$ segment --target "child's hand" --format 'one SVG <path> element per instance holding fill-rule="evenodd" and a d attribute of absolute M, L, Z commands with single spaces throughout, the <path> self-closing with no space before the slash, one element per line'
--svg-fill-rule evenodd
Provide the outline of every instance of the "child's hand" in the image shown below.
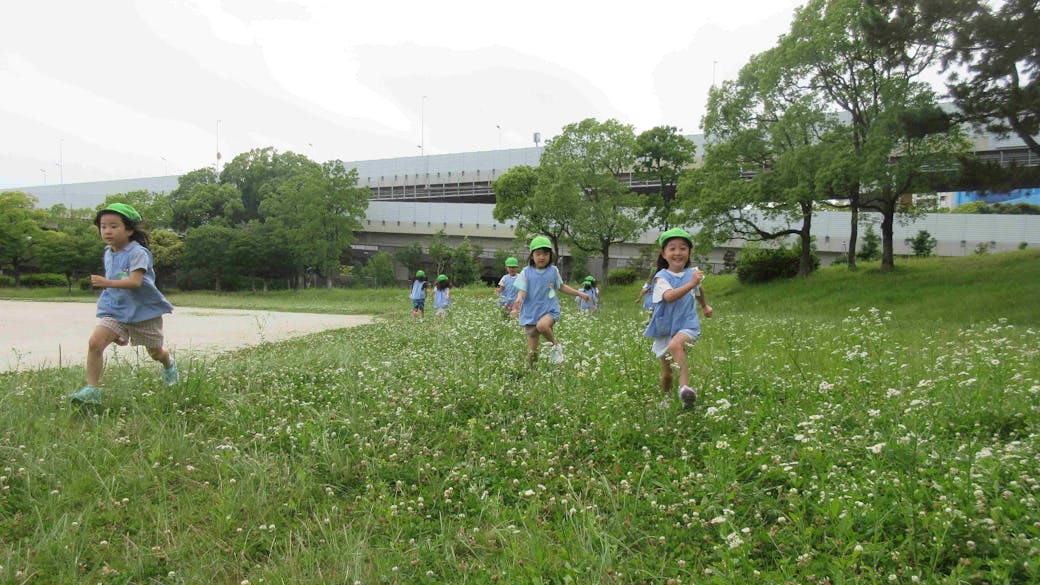
<path fill-rule="evenodd" d="M 91 275 L 91 286 L 95 288 L 107 288 L 107 280 L 105 277 L 98 275 Z"/>
<path fill-rule="evenodd" d="M 579 295 L 586 303 L 590 302 L 590 298 L 588 294 L 584 293 L 579 293 Z"/>
<path fill-rule="evenodd" d="M 712 317 L 713 313 L 713 308 L 709 305 L 704 305 L 703 307 L 703 311 L 706 318 L 708 318 Z"/>

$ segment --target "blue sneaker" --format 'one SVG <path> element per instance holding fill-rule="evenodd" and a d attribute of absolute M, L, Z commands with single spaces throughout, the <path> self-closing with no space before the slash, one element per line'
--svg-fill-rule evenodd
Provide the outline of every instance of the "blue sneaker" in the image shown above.
<path fill-rule="evenodd" d="M 163 368 L 162 373 L 164 384 L 167 386 L 173 386 L 179 382 L 179 372 L 175 362 L 171 357 L 171 363 L 169 368 Z"/>
<path fill-rule="evenodd" d="M 70 395 L 69 397 L 73 403 L 88 405 L 101 405 L 100 389 L 94 386 L 88 385 L 78 391 Z"/>

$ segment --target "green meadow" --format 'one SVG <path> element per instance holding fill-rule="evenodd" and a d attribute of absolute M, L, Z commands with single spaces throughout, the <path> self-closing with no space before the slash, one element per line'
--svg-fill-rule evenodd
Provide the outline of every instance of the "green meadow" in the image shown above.
<path fill-rule="evenodd" d="M 411 319 L 407 290 L 322 290 L 269 294 L 171 294 L 174 305 L 371 314 L 380 322 L 215 356 L 179 356 L 182 384 L 166 389 L 155 366 L 120 366 L 105 371 L 103 409 L 74 408 L 65 396 L 83 383 L 82 366 L 0 375 L 0 577 L 4 583 L 734 583 L 1030 583 L 1040 576 L 1040 252 L 1024 251 L 996 255 L 901 261 L 891 275 L 868 263 L 855 273 L 828 267 L 805 279 L 748 287 L 729 276 L 710 276 L 703 285 L 716 317 L 702 320 L 703 336 L 690 352 L 693 383 L 701 393 L 695 410 L 682 411 L 676 399 L 662 409 L 658 365 L 641 333 L 647 317 L 635 303 L 638 285 L 604 289 L 602 312 L 580 315 L 567 295 L 557 333 L 565 348 L 566 362 L 526 368 L 524 339 L 515 322 L 501 318 L 488 288 L 458 289 L 448 318 Z M 69 300 L 61 290 L 26 293 L 0 289 L 0 297 Z"/>

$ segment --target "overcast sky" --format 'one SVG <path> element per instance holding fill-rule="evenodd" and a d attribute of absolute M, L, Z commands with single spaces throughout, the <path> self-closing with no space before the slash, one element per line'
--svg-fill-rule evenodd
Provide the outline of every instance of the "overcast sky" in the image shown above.
<path fill-rule="evenodd" d="M 36 0 L 2 3 L 0 19 L 0 188 L 89 181 L 179 174 L 214 163 L 218 147 L 225 161 L 249 149 L 267 146 L 299 152 L 317 160 L 362 160 L 419 155 L 421 143 L 426 154 L 531 146 L 534 131 L 549 139 L 566 124 L 589 118 L 616 118 L 640 131 L 666 123 L 697 134 L 711 82 L 734 77 L 750 55 L 768 49 L 788 28 L 798 0 L 553 1 L 531 0 L 523 2 L 280 0 Z"/>

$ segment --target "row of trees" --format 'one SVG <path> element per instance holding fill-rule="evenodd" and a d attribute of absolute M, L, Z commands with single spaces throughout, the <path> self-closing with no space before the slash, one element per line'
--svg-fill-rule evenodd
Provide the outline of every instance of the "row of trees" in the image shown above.
<path fill-rule="evenodd" d="M 855 269 L 859 216 L 863 210 L 880 214 L 882 271 L 892 270 L 894 260 L 893 228 L 898 213 L 915 213 L 910 196 L 962 184 L 1004 185 L 1011 176 L 1018 184 L 1040 184 L 1036 173 L 985 165 L 972 160 L 972 148 L 963 127 L 972 123 L 998 133 L 1015 132 L 1040 156 L 1035 136 L 1040 115 L 1036 1 L 1008 0 L 997 11 L 983 1 L 811 0 L 795 14 L 790 30 L 772 48 L 751 58 L 737 77 L 711 89 L 703 126 L 707 142 L 702 167 L 690 168 L 695 148 L 672 127 L 659 127 L 635 136 L 632 128 L 613 120 L 602 122 L 591 119 L 567 126 L 559 136 L 548 142 L 538 168 L 516 167 L 495 181 L 496 220 L 515 219 L 521 232 L 546 234 L 558 248 L 560 240 L 601 256 L 605 273 L 611 244 L 632 240 L 644 229 L 684 225 L 699 225 L 698 244 L 704 251 L 732 238 L 761 241 L 796 237 L 800 247 L 800 275 L 812 269 L 812 214 L 822 206 L 850 210 L 849 267 Z M 952 113 L 942 110 L 931 87 L 920 80 L 923 72 L 947 67 L 950 93 L 958 109 Z M 659 192 L 640 200 L 618 177 L 631 169 L 637 179 L 660 184 Z M 785 218 L 791 229 L 770 231 L 766 219 Z"/>

